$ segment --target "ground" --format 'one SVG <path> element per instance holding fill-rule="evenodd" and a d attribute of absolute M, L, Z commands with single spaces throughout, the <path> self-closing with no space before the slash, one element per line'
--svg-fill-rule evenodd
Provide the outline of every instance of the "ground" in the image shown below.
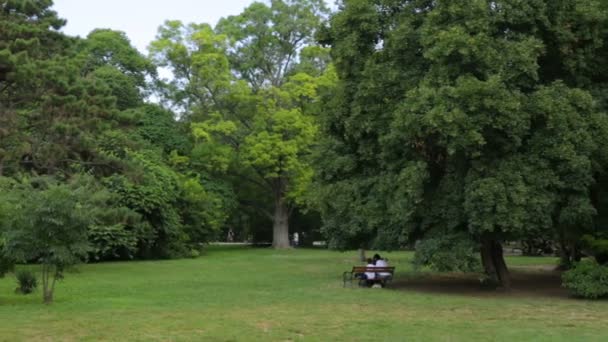
<path fill-rule="evenodd" d="M 12 293 L 17 284 L 12 274 L 0 280 L 0 341 L 85 341 L 112 340 L 159 341 L 506 341 L 608 341 L 608 302 L 572 299 L 559 285 L 559 274 L 552 271 L 554 258 L 509 257 L 508 262 L 513 270 L 514 284 L 511 292 L 480 290 L 477 275 L 415 273 L 410 266 L 411 252 L 399 252 L 386 254 L 397 270 L 395 282 L 388 289 L 342 288 L 341 273 L 356 264 L 357 253 L 299 249 L 279 251 L 260 249 L 215 247 L 196 259 L 144 262 L 129 262 L 82 265 L 57 286 L 54 305 L 42 305 L 40 290 L 33 295 L 23 296 Z"/>

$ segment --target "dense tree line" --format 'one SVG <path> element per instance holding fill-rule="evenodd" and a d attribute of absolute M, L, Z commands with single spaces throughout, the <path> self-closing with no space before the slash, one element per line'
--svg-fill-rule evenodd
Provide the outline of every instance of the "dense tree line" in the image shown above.
<path fill-rule="evenodd" d="M 318 216 L 305 210 L 307 191 L 313 174 L 310 156 L 317 134 L 316 117 L 321 110 L 320 95 L 331 87 L 334 81 L 327 48 L 320 48 L 313 38 L 328 12 L 323 0 L 273 1 L 267 4 L 254 3 L 239 15 L 222 19 L 217 27 L 168 21 L 159 28 L 157 39 L 151 44 L 149 57 L 134 49 L 125 33 L 101 28 L 93 31 L 85 38 L 68 37 L 60 31 L 65 22 L 52 9 L 52 0 L 0 1 L 0 204 L 1 247 L 3 265 L 10 266 L 11 261 L 39 261 L 48 266 L 48 274 L 60 275 L 62 269 L 79 259 L 100 260 L 140 258 L 168 258 L 196 254 L 201 244 L 217 238 L 231 228 L 243 239 L 273 241 L 275 248 L 289 247 L 288 227 L 291 216 L 302 231 L 306 221 L 318 226 Z M 168 67 L 174 76 L 169 80 L 159 79 L 156 68 Z M 71 205 L 84 210 L 65 211 Z"/>

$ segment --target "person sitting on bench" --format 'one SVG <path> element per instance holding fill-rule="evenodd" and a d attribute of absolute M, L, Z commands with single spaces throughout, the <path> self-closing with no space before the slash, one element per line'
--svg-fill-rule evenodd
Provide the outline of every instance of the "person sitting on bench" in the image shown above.
<path fill-rule="evenodd" d="M 367 281 L 367 285 L 369 286 L 373 285 L 374 281 L 376 275 L 375 272 L 365 272 L 365 276 Z M 369 258 L 368 257 L 366 267 L 375 267 L 375 264 L 373 260 Z"/>
<path fill-rule="evenodd" d="M 359 273 L 355 274 L 355 278 L 359 279 L 360 281 L 360 286 L 365 280 L 365 285 L 369 286 L 373 285 L 373 281 L 375 278 L 375 272 L 367 272 L 363 273 Z M 373 259 L 369 258 L 366 261 L 367 263 L 366 267 L 375 267 L 375 265 Z"/>
<path fill-rule="evenodd" d="M 380 256 L 379 254 L 375 254 L 373 258 L 375 267 L 387 267 L 389 266 L 387 261 Z M 390 273 L 385 272 L 381 272 L 377 275 L 380 277 L 387 277 L 391 275 Z"/>

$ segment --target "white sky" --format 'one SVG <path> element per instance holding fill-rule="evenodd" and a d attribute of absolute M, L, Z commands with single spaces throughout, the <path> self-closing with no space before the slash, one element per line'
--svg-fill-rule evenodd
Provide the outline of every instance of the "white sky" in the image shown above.
<path fill-rule="evenodd" d="M 165 20 L 180 20 L 186 23 L 208 23 L 214 26 L 220 18 L 241 13 L 244 8 L 255 1 L 253 0 L 103 0 L 54 0 L 54 10 L 58 12 L 60 17 L 68 20 L 67 24 L 62 30 L 69 35 L 85 37 L 91 31 L 96 28 L 108 28 L 126 32 L 133 45 L 147 55 L 147 46 L 155 37 L 157 29 Z"/>

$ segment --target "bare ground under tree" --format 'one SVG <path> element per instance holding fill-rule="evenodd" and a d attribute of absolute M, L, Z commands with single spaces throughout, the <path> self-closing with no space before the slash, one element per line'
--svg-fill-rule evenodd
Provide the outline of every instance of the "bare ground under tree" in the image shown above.
<path fill-rule="evenodd" d="M 474 297 L 540 297 L 561 298 L 565 299 L 570 298 L 568 291 L 561 287 L 561 272 L 554 270 L 555 266 L 518 266 L 509 268 L 511 275 L 511 289 L 507 291 L 499 289 L 495 290 L 483 289 L 480 282 L 481 274 L 444 273 L 440 274 L 426 273 L 416 273 L 401 277 L 397 277 L 389 288 L 402 291 L 414 291 L 427 293 L 470 296 Z"/>

